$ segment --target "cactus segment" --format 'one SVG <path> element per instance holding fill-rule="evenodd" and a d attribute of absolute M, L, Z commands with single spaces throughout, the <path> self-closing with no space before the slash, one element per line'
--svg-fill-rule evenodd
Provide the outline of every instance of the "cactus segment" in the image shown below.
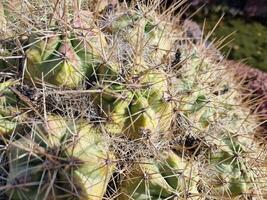
<path fill-rule="evenodd" d="M 164 92 L 167 92 L 168 88 L 169 88 L 167 78 L 165 73 L 159 70 L 158 71 L 154 70 L 155 71 L 149 71 L 145 74 L 142 76 L 140 81 L 144 89 L 145 96 L 148 98 L 150 104 L 153 104 L 153 101 L 158 101 L 162 99 L 164 95 Z"/>
<path fill-rule="evenodd" d="M 245 161 L 243 157 L 244 153 L 244 147 L 242 147 L 241 143 L 228 138 L 224 138 L 222 142 L 222 148 L 216 153 L 211 153 L 210 158 L 210 164 L 212 175 L 208 180 L 212 182 L 209 183 L 212 189 L 212 193 L 216 195 L 220 195 L 228 197 L 235 197 L 240 195 L 248 191 L 251 186 L 251 182 L 253 181 L 253 172 L 249 170 L 249 168 L 245 165 Z"/>
<path fill-rule="evenodd" d="M 69 88 L 75 88 L 79 86 L 86 77 L 90 77 L 95 71 L 94 68 L 97 68 L 102 51 L 101 48 L 106 46 L 106 42 L 103 36 L 101 36 L 101 32 L 95 30 L 91 30 L 91 36 L 87 36 L 87 40 L 83 40 L 76 36 L 66 37 L 68 36 L 52 35 L 48 37 L 41 38 L 39 42 L 37 37 L 32 36 L 33 45 L 27 50 L 26 55 L 27 56 L 26 79 L 41 82 L 43 78 L 45 82 L 58 86 Z"/>
<path fill-rule="evenodd" d="M 191 193 L 195 195 L 198 193 L 197 188 L 197 184 L 198 180 L 197 169 L 195 165 L 194 167 L 191 163 L 180 157 L 173 152 L 171 151 L 167 151 L 169 152 L 164 152 L 162 156 L 163 157 L 165 162 L 161 163 L 158 164 L 158 166 L 162 174 L 162 175 L 171 187 L 177 192 L 178 192 L 180 196 L 184 196 L 189 195 L 185 193 Z"/>
<path fill-rule="evenodd" d="M 115 166 L 113 162 L 114 158 L 113 155 L 108 152 L 105 142 L 101 136 L 99 131 L 95 130 L 89 125 L 81 125 L 81 129 L 78 133 L 78 138 L 72 138 L 77 141 L 67 147 L 66 152 L 69 159 L 76 160 L 78 164 L 71 169 L 71 174 L 73 173 L 75 177 L 74 182 L 75 186 L 77 183 L 77 188 L 83 187 L 84 189 L 81 195 L 81 199 L 102 199 L 102 198 L 106 191 L 107 185 L 112 176 L 113 171 L 114 173 Z"/>
<path fill-rule="evenodd" d="M 79 122 L 73 126 L 71 123 L 57 116 L 49 116 L 46 127 L 40 126 L 33 127 L 32 132 L 32 138 L 27 137 L 23 137 L 11 143 L 7 153 L 9 160 L 9 174 L 6 183 L 15 186 L 6 190 L 6 194 L 12 199 L 16 200 L 27 199 L 31 200 L 38 199 L 46 199 L 51 198 L 60 199 L 68 197 L 75 199 L 86 199 L 93 200 L 102 198 L 106 190 L 107 184 L 114 170 L 113 157 L 109 152 L 103 139 L 99 132 L 89 124 L 83 122 Z"/>
<path fill-rule="evenodd" d="M 140 75 L 140 87 L 129 89 L 126 84 L 117 84 L 114 77 L 118 77 L 117 74 L 116 66 L 110 68 L 103 65 L 99 69 L 100 74 L 99 81 L 102 82 L 103 93 L 98 95 L 95 102 L 102 112 L 104 112 L 103 116 L 109 116 L 110 123 L 106 126 L 109 131 L 113 130 L 112 132 L 124 133 L 131 138 L 136 138 L 143 137 L 139 130 L 147 130 L 152 133 L 167 131 L 170 125 L 172 118 L 172 111 L 173 107 L 172 103 L 164 99 L 165 94 L 169 88 L 165 74 L 159 70 L 155 70 L 149 71 L 144 74 Z"/>
<path fill-rule="evenodd" d="M 7 190 L 6 193 L 11 198 L 15 200 L 34 200 L 35 198 L 44 199 L 45 194 L 49 187 L 45 182 L 43 176 L 49 172 L 45 170 L 45 166 L 42 160 L 41 153 L 37 151 L 45 150 L 41 147 L 38 147 L 38 144 L 35 144 L 32 140 L 26 138 L 22 138 L 11 144 L 8 150 L 8 156 L 10 161 L 9 166 L 10 173 L 8 175 L 7 184 L 13 185 L 14 187 Z M 31 156 L 31 149 L 36 148 L 36 149 Z"/>
<path fill-rule="evenodd" d="M 122 183 L 121 190 L 121 196 L 119 196 L 119 199 L 134 199 L 138 200 L 149 199 L 167 199 L 173 197 L 178 197 L 182 198 L 188 195 L 187 192 L 196 195 L 197 193 L 196 183 L 198 182 L 195 166 L 194 168 L 190 163 L 178 156 L 172 151 L 162 152 L 160 160 L 140 160 L 139 164 L 133 167 L 133 171 L 130 172 L 130 177 L 125 177 Z"/>
<path fill-rule="evenodd" d="M 194 125 L 197 129 L 204 130 L 208 129 L 209 125 L 216 119 L 216 109 L 215 107 L 206 96 L 202 94 L 197 94 L 199 95 L 190 95 L 184 98 L 179 106 L 180 108 L 190 120 Z"/>
<path fill-rule="evenodd" d="M 129 92 L 123 92 L 128 90 L 126 88 L 123 90 L 112 90 L 112 86 L 109 88 L 104 90 L 104 94 L 102 94 L 102 98 L 97 98 L 97 104 L 101 109 L 104 113 L 103 115 L 109 116 L 108 128 L 111 132 L 111 130 L 117 130 L 114 132 L 122 133 L 126 134 L 129 138 L 137 138 L 142 137 L 141 130 L 146 131 L 147 130 L 152 133 L 157 133 L 165 131 L 169 128 L 171 121 L 171 115 L 173 107 L 171 103 L 165 102 L 161 99 L 157 100 L 152 98 L 152 95 L 157 96 L 156 92 L 153 92 L 150 96 L 148 91 L 145 91 L 145 94 L 136 92 L 136 94 Z"/>
<path fill-rule="evenodd" d="M 156 123 L 152 117 L 155 116 L 155 112 L 151 109 L 148 102 L 146 98 L 140 96 L 133 100 L 133 101 L 130 107 L 130 111 L 131 113 L 130 118 L 128 121 L 130 128 L 129 133 L 132 134 L 133 134 L 133 138 L 137 138 L 142 136 L 137 135 L 143 131 L 144 131 L 148 130 L 152 132 L 156 129 Z"/>
<path fill-rule="evenodd" d="M 97 74 L 99 78 L 99 82 L 100 81 L 103 83 L 101 84 L 109 83 L 109 81 L 116 81 L 119 77 L 119 66 L 115 65 L 117 64 L 111 63 L 108 65 L 100 64 L 98 68 Z"/>
<path fill-rule="evenodd" d="M 71 88 L 77 87 L 81 82 L 83 73 L 81 67 L 81 61 L 79 57 L 78 57 L 68 41 L 62 41 L 57 37 L 47 41 L 48 45 L 47 46 L 43 40 L 35 47 L 28 49 L 26 55 L 27 55 L 27 59 L 26 78 L 35 80 L 35 81 L 44 79 L 45 82 L 60 86 L 63 86 Z"/>
<path fill-rule="evenodd" d="M 123 182 L 121 186 L 121 194 L 119 197 L 120 200 L 129 199 L 143 200 L 148 199 L 164 199 L 171 195 L 172 193 L 172 189 L 164 178 L 160 173 L 158 168 L 154 163 L 153 161 L 146 160 L 142 160 L 140 165 L 135 166 L 131 175 L 129 179 L 123 180 Z"/>

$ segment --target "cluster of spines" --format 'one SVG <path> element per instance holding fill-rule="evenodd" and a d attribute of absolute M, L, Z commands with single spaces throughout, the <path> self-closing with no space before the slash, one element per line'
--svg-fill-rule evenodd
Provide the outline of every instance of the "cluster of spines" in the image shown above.
<path fill-rule="evenodd" d="M 93 107 L 96 117 L 87 116 L 83 119 L 76 113 L 66 113 L 73 118 L 57 116 L 65 112 L 56 108 L 40 113 L 25 94 L 17 90 L 16 81 L 11 80 L 1 83 L 1 107 L 0 130 L 8 159 L 6 184 L 3 192 L 12 199 L 34 199 L 38 198 L 51 199 L 71 198 L 84 199 L 97 199 L 108 198 L 129 199 L 216 198 L 247 198 L 251 195 L 262 198 L 264 185 L 257 168 L 255 161 L 263 149 L 259 147 L 253 137 L 257 124 L 242 104 L 239 93 L 232 76 L 220 62 L 212 60 L 201 44 L 192 44 L 189 40 L 178 47 L 174 45 L 184 36 L 182 27 L 176 27 L 161 19 L 153 7 L 137 4 L 137 8 L 121 8 L 120 14 L 108 13 L 112 16 L 101 15 L 101 11 L 97 12 L 100 17 L 85 11 L 77 12 L 71 24 L 65 24 L 66 28 L 65 32 L 52 31 L 50 35 L 31 33 L 23 65 L 23 83 L 34 86 L 40 91 L 51 87 L 53 91 L 68 94 L 70 89 L 79 91 L 89 96 L 89 105 Z M 66 16 L 63 21 L 56 21 L 53 28 L 69 22 Z M 120 181 L 111 175 L 120 174 Z M 192 138 L 194 146 L 187 139 Z M 264 169 L 260 168 L 260 173 L 264 174 Z M 5 61 L 1 66 L 6 67 Z M 43 92 L 44 100 L 47 95 Z M 178 62 L 175 53 L 179 57 Z"/>

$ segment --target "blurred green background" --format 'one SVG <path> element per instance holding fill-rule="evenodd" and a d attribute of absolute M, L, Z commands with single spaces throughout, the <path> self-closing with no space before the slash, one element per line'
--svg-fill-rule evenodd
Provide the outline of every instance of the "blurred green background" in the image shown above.
<path fill-rule="evenodd" d="M 251 1 L 247 0 L 231 0 L 233 1 L 225 0 L 191 0 L 193 11 L 194 11 L 200 8 L 201 4 L 205 6 L 193 16 L 193 20 L 197 21 L 202 26 L 205 19 L 205 31 L 206 35 L 210 30 L 212 30 L 222 15 L 224 16 L 212 35 L 210 41 L 213 39 L 220 39 L 229 35 L 232 34 L 224 43 L 233 40 L 222 49 L 222 53 L 229 56 L 228 58 L 236 60 L 241 60 L 245 63 L 267 72 L 267 0 L 255 0 Z"/>

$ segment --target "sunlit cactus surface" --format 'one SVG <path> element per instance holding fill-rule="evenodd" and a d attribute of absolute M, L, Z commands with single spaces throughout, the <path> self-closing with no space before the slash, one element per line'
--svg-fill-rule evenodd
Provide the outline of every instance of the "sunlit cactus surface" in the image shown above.
<path fill-rule="evenodd" d="M 204 200 L 223 199 L 267 199 L 267 165 L 264 136 L 258 128 L 263 118 L 251 112 L 251 103 L 243 96 L 242 73 L 239 77 L 232 71 L 235 66 L 229 66 L 217 49 L 224 45 L 224 40 L 216 42 L 208 43 L 209 37 L 190 38 L 189 30 L 184 25 L 183 15 L 189 2 L 175 1 L 168 7 L 159 0 L 123 2 L 112 1 L 70 0 L 3 0 L 0 4 L 0 153 L 0 199 L 19 200 L 90 200 L 113 199 L 123 200 L 198 199 Z"/>

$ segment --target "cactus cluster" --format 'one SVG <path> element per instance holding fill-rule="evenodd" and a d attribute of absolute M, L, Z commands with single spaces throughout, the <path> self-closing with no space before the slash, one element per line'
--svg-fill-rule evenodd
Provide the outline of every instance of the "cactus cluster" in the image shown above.
<path fill-rule="evenodd" d="M 46 126 L 37 125 L 33 125 L 29 131 L 32 137 L 28 136 L 22 137 L 11 143 L 7 149 L 7 154 L 9 161 L 9 173 L 7 179 L 7 185 L 15 185 L 15 187 L 7 190 L 7 194 L 14 199 L 61 199 L 65 198 L 88 199 L 103 196 L 105 192 L 108 182 L 112 175 L 115 164 L 111 162 L 113 158 L 105 144 L 103 137 L 99 134 L 98 130 L 94 129 L 90 124 L 81 121 L 77 122 L 73 125 L 61 118 L 53 116 L 48 116 Z"/>
<path fill-rule="evenodd" d="M 164 10 L 159 1 L 120 3 L 116 1 L 57 1 L 49 0 L 43 1 L 33 0 L 29 1 L 17 0 L 0 2 L 0 18 L 3 22 L 0 51 L 0 141 L 1 145 L 0 164 L 0 198 L 14 200 L 45 200 L 68 199 L 94 200 L 103 199 L 133 200 L 157 199 L 267 199 L 267 174 L 264 139 L 258 129 L 259 124 L 258 116 L 251 114 L 249 105 L 242 99 L 241 84 L 221 58 L 202 41 L 195 41 L 188 37 L 180 15 L 174 12 L 186 3 L 180 0 Z"/>

